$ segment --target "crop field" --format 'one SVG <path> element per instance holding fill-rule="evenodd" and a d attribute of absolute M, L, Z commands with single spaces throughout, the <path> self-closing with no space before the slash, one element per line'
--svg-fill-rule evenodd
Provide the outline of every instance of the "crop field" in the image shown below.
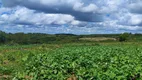
<path fill-rule="evenodd" d="M 127 43 L 123 42 L 125 43 L 79 43 L 59 44 L 52 44 L 32 45 L 18 45 L 12 46 L 4 45 L 0 46 L 0 80 L 52 80 L 140 80 L 142 79 L 141 74 L 142 76 L 142 43 Z"/>

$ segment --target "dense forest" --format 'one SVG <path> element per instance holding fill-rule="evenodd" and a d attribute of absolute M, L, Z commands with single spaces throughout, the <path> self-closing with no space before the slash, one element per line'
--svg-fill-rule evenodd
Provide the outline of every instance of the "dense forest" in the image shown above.
<path fill-rule="evenodd" d="M 16 44 L 36 44 L 51 43 L 61 43 L 76 42 L 81 42 L 80 38 L 89 38 L 104 37 L 115 38 L 117 42 L 118 41 L 122 42 L 125 41 L 142 41 L 142 34 L 137 33 L 135 34 L 128 33 L 118 34 L 97 34 L 83 35 L 67 34 L 51 34 L 35 33 L 6 33 L 2 31 L 0 31 L 0 44 L 7 44 L 11 45 Z"/>

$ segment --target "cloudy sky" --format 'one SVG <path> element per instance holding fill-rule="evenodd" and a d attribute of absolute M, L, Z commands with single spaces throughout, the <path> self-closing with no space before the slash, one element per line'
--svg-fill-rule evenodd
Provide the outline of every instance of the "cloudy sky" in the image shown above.
<path fill-rule="evenodd" d="M 50 34 L 61 33 L 84 34 L 102 34 L 121 33 L 125 32 L 138 33 L 142 33 L 142 0 L 0 0 L 0 30 L 7 32 L 15 33 L 17 32 L 21 32 L 30 33 L 28 32 L 35 33 L 46 33 Z"/>

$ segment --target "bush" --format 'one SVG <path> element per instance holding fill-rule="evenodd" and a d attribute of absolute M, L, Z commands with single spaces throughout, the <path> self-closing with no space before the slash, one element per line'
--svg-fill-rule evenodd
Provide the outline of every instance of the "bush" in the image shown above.
<path fill-rule="evenodd" d="M 120 42 L 127 41 L 129 38 L 131 34 L 132 33 L 124 33 L 119 36 L 119 40 Z"/>
<path fill-rule="evenodd" d="M 2 44 L 6 42 L 6 38 L 4 34 L 0 32 L 0 43 L 2 43 Z"/>

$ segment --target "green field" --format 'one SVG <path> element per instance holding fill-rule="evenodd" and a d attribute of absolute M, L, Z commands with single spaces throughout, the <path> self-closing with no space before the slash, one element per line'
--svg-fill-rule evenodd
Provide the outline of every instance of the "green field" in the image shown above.
<path fill-rule="evenodd" d="M 142 43 L 133 43 L 127 42 L 121 43 L 119 42 L 115 43 L 111 42 L 113 43 L 78 43 L 54 44 L 24 45 L 15 45 L 11 46 L 5 45 L 0 46 L 0 80 L 52 80 L 66 80 L 72 76 L 76 78 L 78 79 L 76 80 L 133 80 L 138 80 L 142 79 L 141 74 L 142 76 Z"/>

